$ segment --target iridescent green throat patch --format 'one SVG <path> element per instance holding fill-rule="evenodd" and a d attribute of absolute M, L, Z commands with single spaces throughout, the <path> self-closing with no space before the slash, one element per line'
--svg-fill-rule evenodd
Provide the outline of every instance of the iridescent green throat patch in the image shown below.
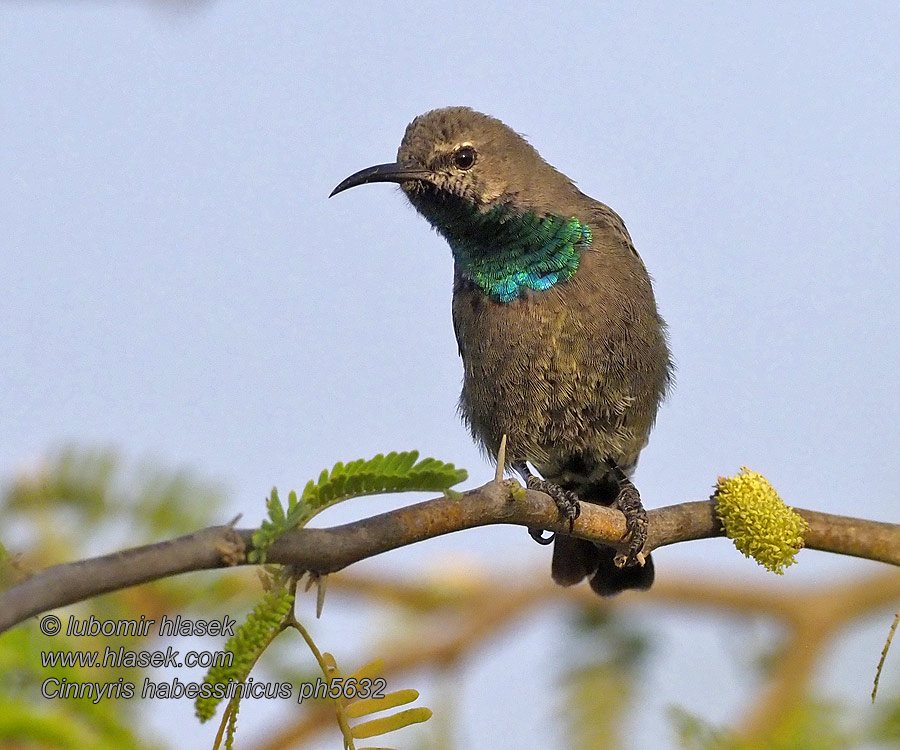
<path fill-rule="evenodd" d="M 589 227 L 575 218 L 512 213 L 504 206 L 482 214 L 475 212 L 447 223 L 443 227 L 457 264 L 464 276 L 472 281 L 495 301 L 505 303 L 516 299 L 527 289 L 542 291 L 571 278 L 577 270 L 582 249 L 590 245 L 592 237 Z"/>

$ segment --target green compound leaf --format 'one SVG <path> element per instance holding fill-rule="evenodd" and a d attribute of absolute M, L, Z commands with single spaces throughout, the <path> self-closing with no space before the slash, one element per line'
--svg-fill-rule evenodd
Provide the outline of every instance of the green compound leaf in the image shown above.
<path fill-rule="evenodd" d="M 348 679 L 354 679 L 358 681 L 362 679 L 379 677 L 383 672 L 385 668 L 385 663 L 383 659 L 379 657 L 367 663 L 348 676 Z"/>
<path fill-rule="evenodd" d="M 233 706 L 228 718 L 226 733 L 225 750 L 233 750 L 234 746 L 234 740 L 236 732 L 236 726 L 238 711 L 239 713 L 240 699 L 234 701 Z"/>
<path fill-rule="evenodd" d="M 387 684 L 381 676 L 384 670 L 384 660 L 376 659 L 359 668 L 347 677 L 341 679 L 344 695 L 335 700 L 338 722 L 344 737 L 344 745 L 347 750 L 355 750 L 354 739 L 374 737 L 417 723 L 427 721 L 432 715 L 431 709 L 423 707 L 416 707 L 377 719 L 366 721 L 351 727 L 348 721 L 412 703 L 419 698 L 419 692 L 413 689 L 403 689 L 380 695 L 380 689 Z M 330 654 L 324 653 L 321 658 L 326 665 L 325 676 L 330 681 L 342 676 Z M 370 692 L 372 687 L 376 688 L 376 697 L 359 697 Z"/>
<path fill-rule="evenodd" d="M 351 718 L 357 718 L 413 702 L 419 698 L 419 692 L 413 689 L 404 689 L 385 694 L 382 698 L 366 698 L 349 703 L 345 709 L 346 717 Z"/>
<path fill-rule="evenodd" d="M 420 707 L 405 710 L 387 717 L 376 719 L 354 726 L 351 731 L 354 739 L 368 738 L 385 734 L 416 723 L 422 723 L 431 718 L 432 712 L 429 708 Z"/>
<path fill-rule="evenodd" d="M 809 528 L 807 522 L 781 499 L 774 488 L 763 475 L 742 466 L 741 472 L 733 477 L 719 478 L 714 495 L 717 501 L 716 512 L 722 523 L 727 536 L 734 541 L 736 548 L 748 557 L 752 557 L 760 565 L 777 574 L 782 574 L 784 569 L 796 561 L 794 556 L 803 546 L 803 535 Z"/>
<path fill-rule="evenodd" d="M 253 549 L 248 556 L 251 563 L 265 562 L 265 551 L 284 531 L 301 527 L 322 510 L 350 498 L 373 495 L 409 491 L 426 491 L 445 492 L 468 477 L 465 470 L 433 458 L 425 458 L 418 462 L 418 451 L 380 454 L 369 460 L 360 459 L 346 464 L 339 462 L 329 471 L 324 469 L 316 482 L 310 479 L 299 498 L 291 491 L 286 511 L 274 488 L 267 504 L 269 516 L 253 536 Z"/>
<path fill-rule="evenodd" d="M 226 689 L 231 682 L 240 683 L 245 680 L 256 661 L 271 641 L 282 629 L 285 618 L 293 605 L 294 595 L 283 587 L 266 593 L 250 613 L 245 621 L 225 644 L 225 651 L 234 655 L 230 664 L 219 664 L 212 666 L 204 678 L 203 687 L 210 686 L 195 700 L 195 713 L 202 723 L 214 716 L 217 705 L 226 695 Z"/>

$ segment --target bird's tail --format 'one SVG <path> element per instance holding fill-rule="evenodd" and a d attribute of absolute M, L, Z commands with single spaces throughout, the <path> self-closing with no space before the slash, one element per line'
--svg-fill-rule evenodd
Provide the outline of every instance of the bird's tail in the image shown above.
<path fill-rule="evenodd" d="M 650 588 L 654 580 L 654 564 L 649 555 L 643 564 L 620 568 L 614 562 L 616 551 L 611 547 L 557 533 L 554 543 L 551 572 L 553 580 L 560 585 L 567 586 L 576 584 L 587 578 L 592 589 L 601 596 L 611 596 L 629 589 L 645 590 Z M 612 505 L 618 493 L 618 483 L 608 480 L 579 486 L 565 487 L 577 492 L 581 501 L 604 505 Z"/>
<path fill-rule="evenodd" d="M 647 557 L 643 566 L 637 565 L 621 568 L 615 565 L 614 559 L 616 552 L 613 548 L 578 538 L 557 534 L 554 543 L 551 572 L 554 582 L 564 586 L 574 585 L 587 577 L 592 590 L 602 596 L 611 596 L 629 589 L 645 590 L 650 588 L 654 580 L 654 568 L 651 555 Z"/>

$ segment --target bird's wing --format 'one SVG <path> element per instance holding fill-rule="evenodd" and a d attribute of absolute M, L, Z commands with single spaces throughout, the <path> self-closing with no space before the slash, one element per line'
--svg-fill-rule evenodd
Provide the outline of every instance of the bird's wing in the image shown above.
<path fill-rule="evenodd" d="M 457 307 L 458 296 L 461 292 L 462 281 L 456 272 L 454 274 L 453 304 L 452 307 L 452 317 L 454 332 L 458 346 L 458 352 L 460 357 L 465 358 L 464 341 L 461 332 L 461 322 L 458 314 Z"/>
<path fill-rule="evenodd" d="M 460 322 L 457 317 L 455 307 L 454 307 L 452 316 L 454 332 L 457 342 L 459 356 L 464 358 L 465 356 L 463 341 L 460 328 Z"/>
<path fill-rule="evenodd" d="M 593 201 L 592 210 L 592 221 L 596 226 L 603 227 L 623 245 L 628 248 L 633 255 L 640 258 L 624 222 L 620 216 L 612 209 L 599 201 Z"/>

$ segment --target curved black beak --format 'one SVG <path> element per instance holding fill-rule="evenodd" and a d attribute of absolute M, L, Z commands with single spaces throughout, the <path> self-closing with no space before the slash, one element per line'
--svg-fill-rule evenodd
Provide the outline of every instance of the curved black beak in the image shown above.
<path fill-rule="evenodd" d="M 331 197 L 350 188 L 365 184 L 379 182 L 390 182 L 399 183 L 410 180 L 427 180 L 432 175 L 429 171 L 411 162 L 399 162 L 376 165 L 358 171 L 340 182 L 328 196 Z"/>

